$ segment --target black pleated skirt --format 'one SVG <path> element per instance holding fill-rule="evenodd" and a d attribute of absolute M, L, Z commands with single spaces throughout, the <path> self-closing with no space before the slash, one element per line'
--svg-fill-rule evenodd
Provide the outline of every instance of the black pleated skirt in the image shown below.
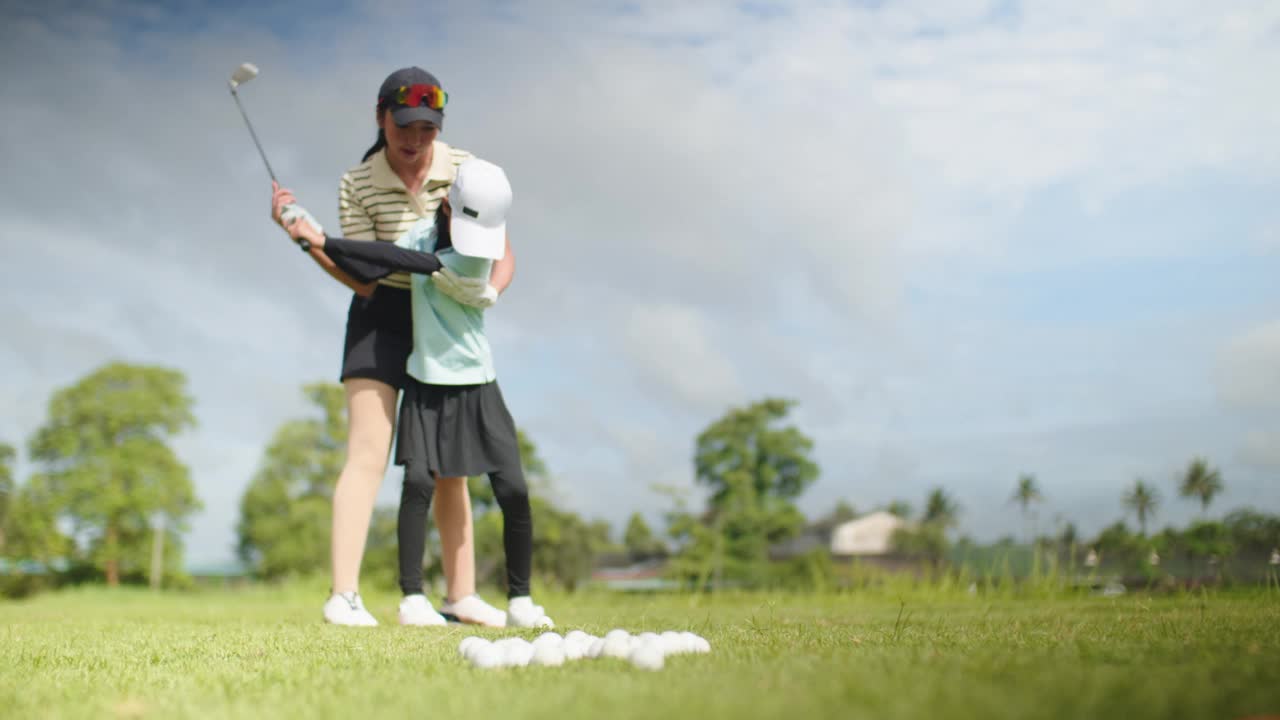
<path fill-rule="evenodd" d="M 410 377 L 406 381 L 398 420 L 396 462 L 401 466 L 422 463 L 437 477 L 471 476 L 520 469 L 520 457 L 515 424 L 496 381 L 477 385 L 433 385 L 421 383 Z"/>

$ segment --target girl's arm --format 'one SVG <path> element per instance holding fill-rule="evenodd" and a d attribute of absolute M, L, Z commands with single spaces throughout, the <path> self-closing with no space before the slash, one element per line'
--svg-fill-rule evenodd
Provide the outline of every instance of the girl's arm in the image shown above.
<path fill-rule="evenodd" d="M 407 249 L 388 242 L 357 240 L 324 236 L 307 221 L 297 221 L 286 228 L 292 237 L 305 239 L 309 242 L 312 253 L 320 249 L 344 272 L 363 282 L 370 282 L 393 272 L 404 272 L 429 275 L 441 269 L 444 265 L 435 254 Z"/>
<path fill-rule="evenodd" d="M 488 283 L 496 289 L 498 293 L 504 292 L 513 280 L 515 265 L 515 260 L 508 235 L 506 240 L 504 257 L 494 263 Z"/>
<path fill-rule="evenodd" d="M 348 287 L 359 296 L 366 297 L 371 295 L 376 285 L 376 278 L 364 280 L 344 269 L 342 265 L 337 263 L 322 250 L 313 246 L 307 251 L 311 258 L 332 277 Z M 384 273 L 376 277 L 382 277 L 390 273 Z M 369 242 L 367 241 L 355 241 L 359 242 Z"/>
<path fill-rule="evenodd" d="M 320 236 L 319 243 L 339 267 L 354 275 L 365 276 L 375 273 L 380 277 L 393 272 L 402 272 L 429 275 L 441 269 L 443 265 L 436 254 L 403 248 L 389 242 L 375 242 Z M 312 248 L 317 246 L 313 241 Z"/>

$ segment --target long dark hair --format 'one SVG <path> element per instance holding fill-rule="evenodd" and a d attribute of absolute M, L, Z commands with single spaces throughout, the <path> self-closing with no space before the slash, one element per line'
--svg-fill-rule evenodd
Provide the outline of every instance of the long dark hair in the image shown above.
<path fill-rule="evenodd" d="M 381 150 L 387 145 L 385 133 L 381 127 L 381 123 L 386 112 L 385 107 L 381 106 L 381 100 L 377 113 L 377 118 L 379 125 L 376 141 L 373 146 L 368 149 L 362 158 L 362 162 L 368 161 L 368 159 Z"/>
<path fill-rule="evenodd" d="M 434 220 L 436 231 L 436 241 L 433 252 L 437 252 L 452 247 L 450 228 L 451 212 L 451 207 L 447 197 L 442 199 L 440 204 L 437 208 Z"/>
<path fill-rule="evenodd" d="M 375 154 L 381 150 L 387 145 L 384 131 L 380 128 L 379 128 L 376 141 L 366 152 L 362 158 L 362 162 L 366 161 Z"/>

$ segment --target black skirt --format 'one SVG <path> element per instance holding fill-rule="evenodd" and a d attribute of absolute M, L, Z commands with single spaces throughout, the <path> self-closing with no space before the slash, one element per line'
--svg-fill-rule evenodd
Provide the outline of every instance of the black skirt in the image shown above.
<path fill-rule="evenodd" d="M 398 422 L 396 464 L 415 465 L 422 462 L 436 477 L 459 477 L 518 470 L 521 464 L 515 425 L 496 381 L 477 385 L 432 385 L 420 383 L 410 376 L 405 383 Z"/>
<path fill-rule="evenodd" d="M 348 312 L 342 368 L 339 380 L 362 378 L 377 380 L 398 389 L 404 387 L 407 380 L 406 365 L 413 346 L 412 314 L 409 290 L 378 285 L 370 297 L 353 296 Z"/>

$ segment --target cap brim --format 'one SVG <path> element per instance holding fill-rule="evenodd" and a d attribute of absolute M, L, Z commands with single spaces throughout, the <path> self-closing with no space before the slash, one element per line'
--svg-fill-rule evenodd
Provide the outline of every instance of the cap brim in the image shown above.
<path fill-rule="evenodd" d="M 506 226 L 505 222 L 495 228 L 482 225 L 465 216 L 454 213 L 450 223 L 451 242 L 455 251 L 463 255 L 497 260 L 501 260 L 505 255 L 506 235 Z"/>
<path fill-rule="evenodd" d="M 417 107 L 404 107 L 393 109 L 392 114 L 393 121 L 400 127 L 404 127 L 415 121 L 424 120 L 432 123 L 438 128 L 442 128 L 443 120 L 443 112 L 423 106 Z"/>

